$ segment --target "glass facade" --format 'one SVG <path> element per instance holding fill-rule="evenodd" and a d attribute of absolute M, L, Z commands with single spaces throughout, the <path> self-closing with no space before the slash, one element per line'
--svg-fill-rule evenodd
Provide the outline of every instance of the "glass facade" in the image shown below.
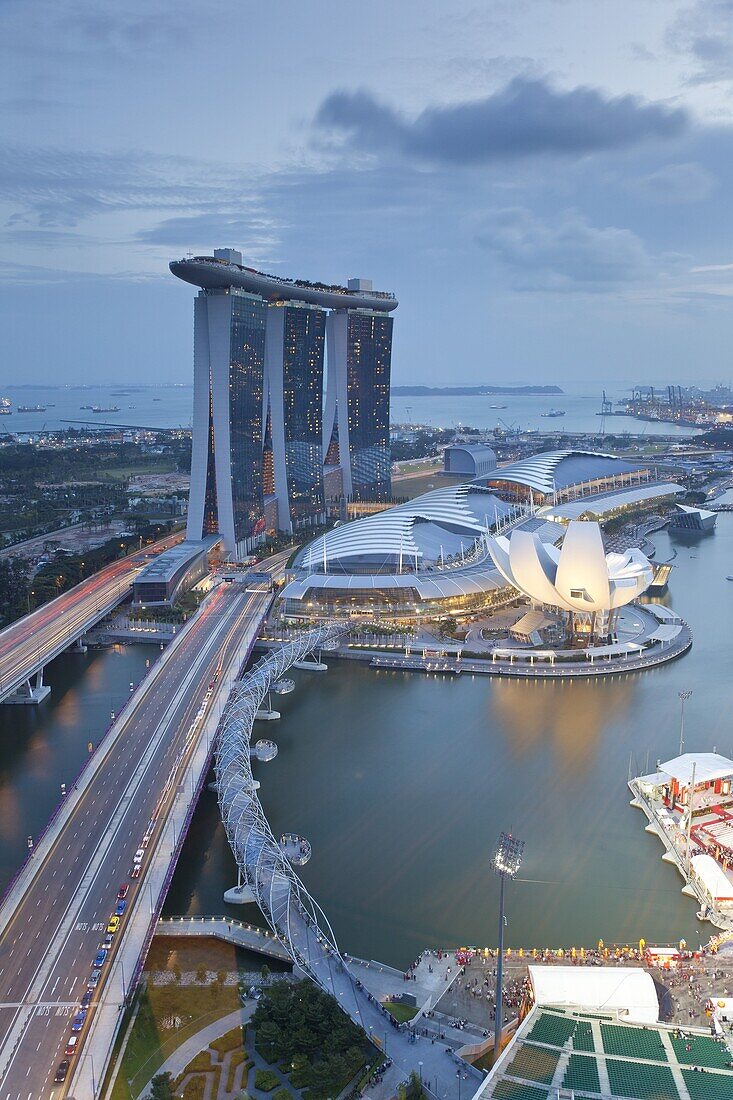
<path fill-rule="evenodd" d="M 353 499 L 368 501 L 388 501 L 391 497 L 391 469 L 389 423 L 391 354 L 393 320 L 391 316 L 369 312 L 350 311 L 348 315 L 347 354 L 347 376 L 349 443 L 351 466 Z"/>
<path fill-rule="evenodd" d="M 324 503 L 322 451 L 322 426 L 323 374 L 326 322 L 326 312 L 317 308 L 286 306 L 285 310 L 283 348 L 283 385 L 285 460 L 291 518 L 294 524 L 323 512 Z"/>
<path fill-rule="evenodd" d="M 263 402 L 265 339 L 268 306 L 262 299 L 231 290 L 229 393 L 230 465 L 235 537 L 238 543 L 260 536 L 265 530 L 263 474 Z"/>
<path fill-rule="evenodd" d="M 214 434 L 213 421 L 213 398 L 211 390 L 211 381 L 209 377 L 209 410 L 208 433 L 208 445 L 203 526 L 202 535 L 208 535 L 215 534 L 218 529 L 218 511 L 216 487 Z"/>

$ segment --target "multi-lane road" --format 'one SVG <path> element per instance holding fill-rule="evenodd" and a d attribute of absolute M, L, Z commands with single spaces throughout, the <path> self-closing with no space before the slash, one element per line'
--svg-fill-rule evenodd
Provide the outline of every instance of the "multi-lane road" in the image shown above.
<path fill-rule="evenodd" d="M 111 996 L 121 1001 L 120 991 L 107 989 L 112 956 L 124 932 L 124 922 L 152 905 L 145 887 L 145 869 L 155 848 L 192 745 L 189 731 L 219 673 L 233 663 L 245 637 L 255 637 L 270 598 L 266 592 L 247 591 L 242 585 L 221 584 L 134 696 L 121 722 L 123 726 L 103 762 L 79 798 L 48 852 L 37 851 L 40 866 L 8 920 L 8 902 L 0 912 L 0 1100 L 60 1100 L 66 1093 L 77 1055 L 72 1055 L 68 1082 L 55 1085 L 53 1081 L 71 1035 L 71 1025 L 90 982 L 94 957 L 99 950 L 122 883 L 130 883 L 121 925 L 92 994 L 88 1018 L 79 1034 L 79 1047 L 84 1042 L 96 1006 Z M 130 878 L 135 856 L 147 835 L 140 880 Z"/>
<path fill-rule="evenodd" d="M 140 552 L 115 562 L 0 632 L 0 700 L 8 696 L 71 644 L 129 594 L 134 578 L 147 562 L 147 557 L 152 553 L 160 552 L 181 541 L 181 534 L 175 534 L 164 539 Z"/>

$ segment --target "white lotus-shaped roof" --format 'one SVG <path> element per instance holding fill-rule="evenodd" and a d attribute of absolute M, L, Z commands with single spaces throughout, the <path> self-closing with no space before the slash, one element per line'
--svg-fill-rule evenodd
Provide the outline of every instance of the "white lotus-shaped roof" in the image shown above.
<path fill-rule="evenodd" d="M 570 523 L 560 549 L 541 541 L 533 532 L 514 530 L 509 538 L 500 536 L 489 540 L 489 548 L 495 564 L 506 580 L 532 600 L 574 612 L 590 612 L 608 611 L 627 604 L 644 592 L 653 580 L 653 567 L 644 554 L 635 547 L 621 553 L 605 553 L 600 528 L 598 523 L 575 521 Z"/>

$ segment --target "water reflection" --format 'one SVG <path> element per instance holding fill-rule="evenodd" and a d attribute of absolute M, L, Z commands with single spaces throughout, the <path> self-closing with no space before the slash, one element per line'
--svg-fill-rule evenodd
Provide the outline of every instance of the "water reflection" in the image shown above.
<path fill-rule="evenodd" d="M 48 666 L 43 677 L 51 687 L 51 695 L 39 706 L 0 705 L 0 892 L 26 857 L 28 835 L 39 836 L 61 796 L 61 782 L 72 782 L 88 757 L 87 742 L 97 742 L 107 726 L 111 709 L 118 708 L 129 694 L 129 681 L 140 679 L 152 650 L 147 645 L 121 649 L 63 654 Z"/>
<path fill-rule="evenodd" d="M 593 763 L 599 743 L 611 723 L 623 719 L 633 702 L 638 675 L 630 674 L 609 678 L 597 677 L 581 680 L 558 682 L 549 680 L 533 681 L 500 681 L 494 684 L 487 701 L 491 726 L 501 731 L 512 754 L 518 762 L 532 754 L 540 744 L 553 746 L 559 763 L 570 774 L 583 775 Z"/>

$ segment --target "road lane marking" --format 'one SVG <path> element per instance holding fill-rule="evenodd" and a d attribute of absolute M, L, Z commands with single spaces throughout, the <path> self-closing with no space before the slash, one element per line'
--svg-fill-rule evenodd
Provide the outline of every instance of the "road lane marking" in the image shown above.
<path fill-rule="evenodd" d="M 161 718 L 155 725 L 152 739 L 147 731 L 147 751 L 129 776 L 123 771 L 123 777 L 126 782 L 123 794 L 110 820 L 104 824 L 106 842 L 97 854 L 103 859 L 111 849 L 127 813 L 138 803 L 145 776 L 154 763 L 159 767 L 173 758 L 179 768 L 191 760 L 190 744 L 192 740 L 187 732 L 189 718 L 196 713 L 200 703 L 198 685 L 192 692 L 182 711 L 180 707 L 181 699 L 192 687 L 201 668 L 225 651 L 237 626 L 243 620 L 242 607 L 238 604 L 220 618 L 222 623 L 229 626 L 227 635 L 222 639 L 221 631 L 213 634 L 209 643 L 197 654 L 194 650 L 193 661 L 189 654 L 193 647 L 191 641 L 184 652 L 188 662 L 178 676 L 172 677 L 169 684 L 171 701 L 166 708 L 160 708 Z M 85 879 L 90 878 L 90 887 L 101 868 L 101 861 L 92 857 L 86 873 L 67 906 L 66 916 L 74 901 L 78 900 L 77 911 L 89 903 L 89 887 L 82 893 Z M 63 918 L 51 942 L 57 941 L 69 923 Z M 70 927 L 55 957 L 59 958 L 65 949 L 72 931 Z M 166 817 L 175 793 L 172 789 L 167 800 Z M 167 735 L 175 723 L 173 739 L 168 740 Z M 39 991 L 45 980 L 44 976 L 35 984 Z M 122 767 L 124 760 L 120 757 L 116 762 L 117 770 Z M 143 740 L 141 731 L 134 741 Z M 123 857 L 118 855 L 117 862 L 121 866 Z M 21 1038 L 26 1026 L 21 1024 Z M 110 835 L 115 819 L 118 823 Z M 7 1069 L 15 1059 L 11 1056 Z M 148 715 L 148 732 L 150 728 L 150 716 Z"/>

